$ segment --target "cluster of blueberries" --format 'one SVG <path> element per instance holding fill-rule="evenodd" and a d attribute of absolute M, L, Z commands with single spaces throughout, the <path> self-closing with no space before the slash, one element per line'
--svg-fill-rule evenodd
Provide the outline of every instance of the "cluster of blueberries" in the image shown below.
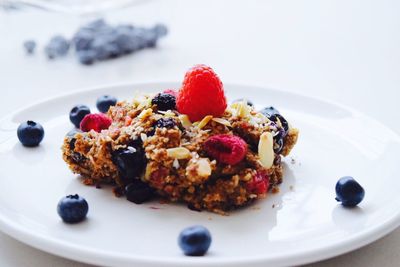
<path fill-rule="evenodd" d="M 66 56 L 72 46 L 75 51 L 79 62 L 86 65 L 92 64 L 96 61 L 101 61 L 126 55 L 147 48 L 155 47 L 159 39 L 167 34 L 167 30 L 166 26 L 162 24 L 158 24 L 150 28 L 138 27 L 128 24 L 117 25 L 115 26 L 109 24 L 103 19 L 98 19 L 79 28 L 70 40 L 60 35 L 53 36 L 44 49 L 46 56 L 50 59 Z M 36 41 L 29 40 L 24 43 L 24 48 L 28 54 L 33 54 L 36 47 Z"/>
<path fill-rule="evenodd" d="M 130 201 L 139 204 L 151 198 L 154 192 L 149 186 L 137 178 L 143 170 L 145 163 L 144 151 L 140 140 L 136 138 L 128 147 L 114 151 L 112 157 L 121 175 L 127 184 L 125 190 L 126 198 Z M 178 244 L 186 256 L 202 256 L 207 252 L 211 244 L 211 235 L 208 229 L 202 226 L 196 225 L 185 229 L 181 232 L 178 238 Z M 64 222 L 69 223 L 77 223 L 82 221 L 87 217 L 89 206 L 86 200 L 82 197 L 76 194 L 74 195 L 67 195 L 60 200 L 57 206 L 57 212 Z M 364 198 L 365 192 L 362 186 L 353 178 L 348 175 L 339 179 L 335 186 L 336 194 L 336 200 L 346 207 L 353 207 L 359 204 Z M 17 135 L 20 141 L 24 146 L 31 147 L 38 146 L 43 139 L 44 135 L 44 129 L 40 124 L 33 121 L 29 121 L 21 123 L 17 130 Z M 260 111 L 272 121 L 277 123 L 279 119 L 282 134 L 278 133 L 278 137 L 282 142 L 288 131 L 288 123 L 280 114 L 278 110 L 271 106 L 265 108 Z M 161 93 L 152 98 L 152 103 L 158 106 L 159 110 L 175 109 L 176 99 L 172 94 Z M 84 105 L 76 105 L 71 110 L 69 116 L 72 123 L 77 129 L 84 117 L 91 112 L 88 106 Z M 103 113 L 107 112 L 109 108 L 117 103 L 117 99 L 113 96 L 105 95 L 98 98 L 96 102 L 96 106 L 99 111 Z M 170 128 L 175 126 L 174 120 L 168 119 L 161 119 L 155 123 L 155 127 L 165 127 Z M 80 130 L 75 129 L 72 134 L 67 134 L 73 139 L 73 134 Z M 253 106 L 252 102 L 246 101 L 249 105 Z M 281 149 L 280 145 L 275 149 Z M 243 101 L 243 99 L 234 101 Z"/>

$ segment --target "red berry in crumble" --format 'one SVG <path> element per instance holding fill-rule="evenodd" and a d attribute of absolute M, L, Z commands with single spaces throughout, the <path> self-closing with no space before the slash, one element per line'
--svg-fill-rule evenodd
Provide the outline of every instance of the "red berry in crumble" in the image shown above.
<path fill-rule="evenodd" d="M 204 144 L 204 149 L 208 155 L 214 158 L 218 161 L 222 163 L 233 165 L 238 163 L 245 157 L 247 150 L 247 145 L 245 141 L 241 138 L 237 136 L 231 135 L 226 135 L 220 134 L 222 135 L 215 135 L 207 139 Z"/>
<path fill-rule="evenodd" d="M 97 131 L 95 132 L 100 132 L 101 130 L 108 129 L 112 122 L 112 120 L 104 114 L 99 113 L 97 114 L 89 114 L 84 117 L 80 124 L 80 129 L 85 132 L 92 130 Z"/>
<path fill-rule="evenodd" d="M 205 65 L 197 65 L 187 71 L 187 72 L 177 98 L 177 108 L 180 113 L 188 115 L 191 121 L 197 121 L 208 115 L 218 117 L 222 116 L 227 107 L 227 103 L 222 83 L 217 74 L 213 70 L 213 69 Z"/>

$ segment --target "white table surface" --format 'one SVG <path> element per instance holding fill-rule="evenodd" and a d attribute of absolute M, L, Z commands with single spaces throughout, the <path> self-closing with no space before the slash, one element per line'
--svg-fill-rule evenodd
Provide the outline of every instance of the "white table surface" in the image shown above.
<path fill-rule="evenodd" d="M 89 67 L 79 65 L 72 54 L 64 59 L 49 62 L 42 53 L 44 42 L 57 32 L 69 36 L 77 26 L 90 18 L 30 10 L 10 12 L 0 12 L 0 113 L 3 115 L 30 103 L 73 90 L 115 83 L 153 81 L 180 81 L 186 68 L 197 63 L 205 63 L 212 66 L 220 75 L 224 82 L 258 85 L 323 97 L 354 107 L 384 122 L 396 131 L 400 132 L 400 113 L 397 108 L 400 95 L 400 1 L 341 0 L 231 1 L 161 1 L 143 1 L 132 7 L 106 13 L 106 17 L 112 23 L 127 22 L 143 25 L 151 25 L 156 22 L 165 22 L 170 28 L 170 34 L 160 44 L 158 49 L 143 51 L 127 57 L 97 64 Z M 397 266 L 400 261 L 400 228 L 386 237 L 366 247 L 336 258 L 313 264 L 312 266 Z M 83 264 L 60 258 L 29 247 L 0 232 L 0 266 L 61 266 L 88 266 Z M 26 56 L 22 48 L 22 41 L 33 37 L 39 42 L 38 53 L 33 56 Z"/>

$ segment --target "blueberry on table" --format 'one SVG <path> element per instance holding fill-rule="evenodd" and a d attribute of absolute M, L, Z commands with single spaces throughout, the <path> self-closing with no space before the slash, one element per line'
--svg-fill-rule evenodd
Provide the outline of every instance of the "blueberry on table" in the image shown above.
<path fill-rule="evenodd" d="M 96 104 L 98 110 L 103 113 L 106 113 L 110 107 L 116 105 L 117 101 L 118 100 L 114 97 L 109 95 L 105 95 L 98 98 Z"/>
<path fill-rule="evenodd" d="M 91 113 L 90 109 L 88 106 L 84 105 L 75 105 L 71 110 L 69 114 L 70 121 L 73 123 L 76 128 L 79 128 L 82 120 L 86 115 Z"/>
<path fill-rule="evenodd" d="M 207 228 L 200 226 L 192 226 L 183 230 L 180 234 L 178 238 L 178 243 L 185 255 L 192 256 L 203 256 L 208 250 L 210 246 L 211 242 L 211 235 Z"/>
<path fill-rule="evenodd" d="M 157 37 L 161 37 L 165 36 L 168 32 L 168 31 L 167 27 L 163 24 L 156 24 L 151 30 L 155 32 L 157 36 Z"/>
<path fill-rule="evenodd" d="M 28 40 L 24 42 L 23 45 L 25 49 L 28 54 L 33 54 L 36 47 L 36 42 L 32 40 Z"/>
<path fill-rule="evenodd" d="M 81 50 L 83 51 L 78 51 L 77 54 L 79 62 L 84 65 L 89 65 L 93 64 L 96 60 L 96 52 L 92 50 Z"/>
<path fill-rule="evenodd" d="M 250 106 L 253 107 L 254 106 L 253 102 L 249 101 L 251 100 L 245 99 L 241 98 L 243 99 L 238 99 L 233 101 L 233 103 L 236 103 L 245 101 L 249 107 Z"/>
<path fill-rule="evenodd" d="M 45 48 L 45 52 L 47 56 L 49 59 L 53 59 L 61 56 L 65 56 L 68 53 L 70 45 L 69 41 L 65 38 L 62 36 L 59 35 L 52 37 L 49 42 L 46 46 Z"/>
<path fill-rule="evenodd" d="M 353 207 L 359 204 L 363 199 L 365 195 L 365 192 L 363 188 L 354 178 L 349 176 L 345 176 L 345 177 L 340 178 L 337 183 L 335 188 L 336 192 L 336 200 L 346 207 Z"/>
<path fill-rule="evenodd" d="M 154 195 L 154 189 L 152 188 L 147 184 L 138 179 L 136 179 L 125 187 L 125 194 L 128 201 L 138 204 L 141 204 L 151 199 Z"/>
<path fill-rule="evenodd" d="M 31 147 L 38 146 L 43 139 L 44 135 L 44 130 L 41 124 L 29 120 L 26 122 L 24 122 L 20 124 L 17 130 L 17 135 L 19 140 L 24 146 Z"/>
<path fill-rule="evenodd" d="M 175 110 L 176 108 L 176 99 L 173 95 L 165 93 L 159 93 L 152 99 L 152 103 L 153 105 L 157 105 L 158 110 L 163 111 L 171 110 Z"/>
<path fill-rule="evenodd" d="M 73 195 L 69 195 L 65 197 L 62 198 L 59 202 L 57 206 L 57 212 L 64 222 L 69 223 L 77 223 L 83 221 L 86 217 L 89 209 L 87 201 L 82 197 L 77 194 Z"/>

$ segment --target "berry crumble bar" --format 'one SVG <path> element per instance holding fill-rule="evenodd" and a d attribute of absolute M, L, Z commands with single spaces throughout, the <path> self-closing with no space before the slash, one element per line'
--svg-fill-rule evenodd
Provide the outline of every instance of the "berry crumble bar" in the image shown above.
<path fill-rule="evenodd" d="M 171 201 L 186 202 L 189 208 L 197 210 L 206 210 L 221 213 L 240 207 L 265 197 L 268 192 L 276 192 L 283 176 L 282 170 L 281 157 L 288 155 L 298 139 L 298 130 L 289 125 L 285 118 L 275 109 L 269 109 L 268 112 L 257 111 L 245 101 L 236 102 L 227 106 L 222 84 L 211 68 L 203 65 L 197 65 L 187 72 L 182 86 L 178 92 L 170 89 L 154 95 L 143 95 L 130 101 L 122 101 L 111 107 L 106 114 L 87 114 L 80 126 L 85 131 L 78 131 L 65 137 L 62 148 L 63 158 L 73 172 L 84 176 L 84 184 L 96 184 L 107 183 L 116 185 L 116 193 L 126 195 L 137 203 L 143 202 L 150 194 L 160 196 Z M 129 196 L 133 192 L 137 195 Z"/>

